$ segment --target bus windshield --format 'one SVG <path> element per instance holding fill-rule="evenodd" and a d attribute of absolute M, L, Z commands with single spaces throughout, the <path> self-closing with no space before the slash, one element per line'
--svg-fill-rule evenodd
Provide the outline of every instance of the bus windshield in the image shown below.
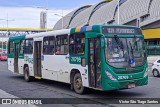
<path fill-rule="evenodd" d="M 106 62 L 110 65 L 117 68 L 126 68 L 140 66 L 144 64 L 146 58 L 144 57 L 146 57 L 145 52 L 144 42 L 143 38 L 137 38 L 136 36 L 133 38 L 120 38 L 117 36 L 110 38 L 105 38 L 105 50 Z"/>

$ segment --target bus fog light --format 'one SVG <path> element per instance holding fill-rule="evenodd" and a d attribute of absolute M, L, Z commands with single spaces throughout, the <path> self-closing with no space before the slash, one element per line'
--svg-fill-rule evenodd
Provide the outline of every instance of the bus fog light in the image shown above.
<path fill-rule="evenodd" d="M 144 76 L 145 78 L 148 74 L 148 68 L 146 68 L 146 70 L 144 74 Z"/>
<path fill-rule="evenodd" d="M 107 71 L 105 71 L 108 78 L 111 80 L 115 81 L 116 79 L 112 74 Z"/>

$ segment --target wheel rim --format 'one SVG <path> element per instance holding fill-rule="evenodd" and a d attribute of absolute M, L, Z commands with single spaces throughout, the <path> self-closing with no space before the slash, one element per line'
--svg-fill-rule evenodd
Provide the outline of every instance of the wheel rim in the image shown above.
<path fill-rule="evenodd" d="M 76 89 L 80 90 L 82 87 L 82 82 L 80 78 L 77 78 L 75 82 Z"/>
<path fill-rule="evenodd" d="M 155 70 L 154 72 L 154 76 L 158 76 L 158 71 Z"/>

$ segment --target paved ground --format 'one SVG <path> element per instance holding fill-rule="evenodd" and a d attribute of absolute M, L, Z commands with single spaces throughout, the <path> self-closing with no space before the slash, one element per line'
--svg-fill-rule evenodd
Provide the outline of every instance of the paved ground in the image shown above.
<path fill-rule="evenodd" d="M 33 82 L 25 82 L 22 75 L 15 74 L 7 70 L 7 63 L 5 62 L 0 62 L 0 98 L 5 98 L 4 96 L 12 98 L 10 96 L 22 98 L 85 98 L 90 99 L 94 101 L 92 98 L 138 98 L 160 98 L 160 92 L 159 94 L 160 86 L 160 78 L 156 78 L 152 76 L 150 65 L 149 68 L 149 83 L 147 86 L 139 87 L 132 89 L 131 89 L 116 91 L 103 92 L 99 91 L 89 90 L 89 93 L 85 95 L 79 95 L 74 92 L 70 90 L 70 86 L 67 84 L 62 83 L 53 81 L 45 80 L 37 80 Z M 67 105 L 62 104 L 58 105 L 57 104 L 55 105 L 45 105 L 45 106 L 52 107 L 54 106 L 57 107 L 57 106 L 62 107 L 60 106 L 67 107 L 65 106 L 71 107 L 69 106 L 76 107 L 81 107 L 86 106 L 88 107 L 93 106 L 91 107 L 98 106 L 107 106 L 114 107 L 116 106 L 121 107 L 125 106 L 128 107 L 128 105 L 108 105 L 92 104 L 86 105 L 88 104 L 82 104 L 78 105 L 72 104 L 65 104 Z M 155 106 L 159 107 L 160 105 L 129 105 L 133 107 L 138 106 L 145 106 L 143 107 Z M 35 105 L 42 107 L 43 105 Z M 29 105 L 32 106 L 34 105 Z"/>

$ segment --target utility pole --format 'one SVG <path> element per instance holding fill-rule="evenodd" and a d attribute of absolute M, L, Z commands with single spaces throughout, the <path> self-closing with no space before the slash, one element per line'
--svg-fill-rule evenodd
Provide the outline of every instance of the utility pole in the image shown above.
<path fill-rule="evenodd" d="M 62 18 L 62 30 L 64 28 L 64 24 L 63 19 L 64 21 L 63 16 L 64 18 L 63 13 L 63 8 L 62 11 L 62 15 L 56 14 L 53 15 L 58 16 Z"/>
<path fill-rule="evenodd" d="M 9 36 L 8 33 L 9 21 L 16 21 L 13 19 L 9 20 L 8 16 L 8 12 L 7 14 L 7 19 L 0 19 L 1 20 L 2 20 L 6 21 L 7 25 L 7 36 Z"/>
<path fill-rule="evenodd" d="M 120 8 L 119 10 L 120 4 L 119 6 L 120 2 L 119 4 L 120 0 L 116 0 L 118 1 L 117 8 L 118 6 L 118 24 L 120 24 Z"/>

